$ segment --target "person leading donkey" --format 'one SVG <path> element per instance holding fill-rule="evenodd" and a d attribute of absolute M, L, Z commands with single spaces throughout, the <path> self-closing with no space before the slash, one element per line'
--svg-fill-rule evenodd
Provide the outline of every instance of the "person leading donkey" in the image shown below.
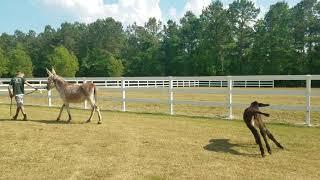
<path fill-rule="evenodd" d="M 19 71 L 17 71 L 16 76 L 13 78 L 11 80 L 9 84 L 8 89 L 9 95 L 11 99 L 15 96 L 16 106 L 17 104 L 16 113 L 13 117 L 12 120 L 16 120 L 20 111 L 22 112 L 23 116 L 23 120 L 27 120 L 27 114 L 25 113 L 24 106 L 24 86 L 25 84 L 30 87 L 35 88 L 33 89 L 37 90 L 37 88 L 31 85 L 24 77 L 24 73 Z"/>

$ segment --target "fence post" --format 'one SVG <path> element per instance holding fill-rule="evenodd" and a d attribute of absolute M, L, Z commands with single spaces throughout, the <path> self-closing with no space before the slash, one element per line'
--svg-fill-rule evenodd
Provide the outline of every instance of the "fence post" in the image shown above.
<path fill-rule="evenodd" d="M 229 113 L 227 118 L 230 119 L 234 118 L 233 117 L 232 110 L 232 93 L 233 85 L 232 76 L 231 76 L 226 77 L 228 78 L 228 97 L 227 95 L 228 99 L 228 103 Z"/>
<path fill-rule="evenodd" d="M 310 102 L 311 96 L 311 75 L 306 75 L 306 117 L 305 121 L 307 122 L 305 122 L 309 127 L 313 126 L 311 124 L 311 100 Z"/>
<path fill-rule="evenodd" d="M 173 80 L 171 76 L 169 78 L 169 107 L 170 115 L 173 115 L 174 114 L 173 107 L 173 99 L 174 101 L 173 96 Z"/>
<path fill-rule="evenodd" d="M 274 88 L 274 79 L 272 82 L 272 88 Z"/>
<path fill-rule="evenodd" d="M 87 100 L 85 100 L 84 103 L 84 109 L 87 109 Z M 83 84 L 87 83 L 86 82 L 86 80 L 83 80 Z"/>
<path fill-rule="evenodd" d="M 48 90 L 48 106 L 51 107 L 52 105 L 52 96 L 51 98 L 52 95 L 51 90 Z"/>
<path fill-rule="evenodd" d="M 122 111 L 125 112 L 126 110 L 126 103 L 125 98 L 126 100 L 125 85 L 125 80 L 124 76 L 121 80 L 121 84 L 122 94 Z"/>

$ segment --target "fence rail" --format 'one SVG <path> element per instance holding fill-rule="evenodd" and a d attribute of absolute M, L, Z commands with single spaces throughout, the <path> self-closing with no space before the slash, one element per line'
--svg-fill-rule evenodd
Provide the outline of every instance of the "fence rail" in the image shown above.
<path fill-rule="evenodd" d="M 279 76 L 219 76 L 197 77 L 133 77 L 111 78 L 65 78 L 69 82 L 78 84 L 89 81 L 95 83 L 100 88 L 110 88 L 121 92 L 121 98 L 105 97 L 101 97 L 100 99 L 113 101 L 122 103 L 121 111 L 126 111 L 126 102 L 168 104 L 169 108 L 168 112 L 172 115 L 174 114 L 174 105 L 179 104 L 185 104 L 199 106 L 205 106 L 226 107 L 229 111 L 227 116 L 229 120 L 233 118 L 233 108 L 238 107 L 246 107 L 247 105 L 234 103 L 232 99 L 234 95 L 251 94 L 292 95 L 296 95 L 305 96 L 305 106 L 281 105 L 273 105 L 269 108 L 280 110 L 305 111 L 305 123 L 309 126 L 311 126 L 311 111 L 320 112 L 320 106 L 311 106 L 311 96 L 320 96 L 320 92 L 317 91 L 313 92 L 311 86 L 311 82 L 314 80 L 320 80 L 320 75 L 281 75 Z M 216 94 L 222 94 L 227 95 L 227 99 L 225 102 L 197 101 L 175 100 L 173 95 L 177 93 Z M 135 99 L 126 97 L 126 92 L 131 90 L 152 91 L 159 90 L 168 92 L 168 100 L 150 99 Z M 306 86 L 304 90 L 274 90 L 274 80 L 285 80 L 287 81 L 296 80 L 306 81 Z M 45 87 L 47 80 L 44 78 L 35 78 L 27 80 L 34 85 Z M 52 106 L 52 98 L 59 98 L 52 95 L 50 90 L 47 95 L 33 95 L 34 97 L 41 98 L 48 98 L 48 107 Z M 0 91 L 6 91 L 10 79 L 0 79 Z M 269 89 L 265 89 L 257 91 L 249 88 L 250 87 L 272 87 Z M 221 87 L 208 89 L 196 88 L 187 88 L 190 87 Z M 247 89 L 238 88 L 234 89 L 234 87 L 243 87 Z M 87 104 L 85 101 L 84 108 L 87 108 Z"/>
<path fill-rule="evenodd" d="M 173 87 L 227 87 L 227 80 L 223 79 L 219 77 L 183 77 L 185 78 L 179 77 L 172 77 L 173 83 Z M 125 86 L 128 87 L 169 87 L 170 77 L 141 77 L 133 78 L 127 77 L 125 82 Z M 101 87 L 110 88 L 121 88 L 122 78 L 66 78 L 65 80 L 71 83 L 79 84 L 85 82 L 94 82 L 97 86 Z M 274 80 L 261 80 L 256 79 L 252 80 L 241 80 L 233 81 L 233 87 L 274 87 Z M 47 78 L 33 78 L 28 80 L 30 83 L 41 86 L 47 84 Z M 11 79 L 5 78 L 0 78 L 0 88 L 7 87 Z"/>

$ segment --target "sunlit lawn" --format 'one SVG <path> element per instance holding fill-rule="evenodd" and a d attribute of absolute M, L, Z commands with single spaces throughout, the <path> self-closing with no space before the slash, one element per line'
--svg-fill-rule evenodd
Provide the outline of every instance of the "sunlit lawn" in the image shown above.
<path fill-rule="evenodd" d="M 54 121 L 58 113 L 58 108 L 32 107 L 26 107 L 30 121 L 15 121 L 9 120 L 9 105 L 0 105 L 0 179 L 104 179 L 108 178 L 115 179 L 218 179 L 224 178 L 257 179 L 320 179 L 320 158 L 319 154 L 320 134 L 319 128 L 298 127 L 285 125 L 267 124 L 270 130 L 286 149 L 281 150 L 271 143 L 273 154 L 262 159 L 252 136 L 242 121 L 231 121 L 208 118 L 195 118 L 183 116 L 175 116 L 113 112 L 103 111 L 103 125 L 96 125 L 96 115 L 92 123 L 87 124 L 83 123 L 89 115 L 89 111 L 71 109 L 73 117 L 71 124 L 66 124 L 64 120 L 58 123 Z M 66 119 L 66 112 L 63 117 Z"/>

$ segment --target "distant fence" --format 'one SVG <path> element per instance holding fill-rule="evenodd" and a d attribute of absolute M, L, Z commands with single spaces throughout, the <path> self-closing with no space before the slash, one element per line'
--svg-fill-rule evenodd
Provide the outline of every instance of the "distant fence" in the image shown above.
<path fill-rule="evenodd" d="M 316 106 L 311 106 L 311 96 L 320 96 L 320 92 L 312 91 L 311 82 L 315 80 L 320 80 L 320 75 L 281 75 L 277 76 L 217 76 L 195 77 L 133 77 L 111 78 L 65 78 L 68 82 L 80 84 L 81 83 L 90 81 L 96 84 L 100 88 L 118 88 L 123 98 L 102 97 L 102 99 L 115 101 L 116 102 L 122 102 L 122 111 L 126 111 L 126 102 L 132 102 L 168 104 L 169 108 L 169 114 L 174 115 L 174 104 L 186 104 L 200 106 L 227 107 L 228 113 L 227 117 L 231 119 L 233 118 L 233 107 L 245 107 L 249 105 L 233 103 L 232 99 L 234 95 L 244 94 L 291 95 L 296 95 L 305 96 L 305 105 L 296 106 L 290 105 L 273 105 L 269 108 L 277 110 L 284 110 L 305 111 L 305 123 L 309 126 L 311 126 L 311 111 L 316 112 L 320 112 L 320 107 Z M 168 90 L 168 100 L 152 99 L 131 99 L 126 98 L 126 91 L 133 89 L 155 90 L 164 88 Z M 174 94 L 179 92 L 201 94 L 223 94 L 227 95 L 227 100 L 223 102 L 194 101 L 174 100 Z M 274 82 L 278 80 L 283 81 L 305 81 L 306 86 L 304 90 L 273 90 Z M 45 86 L 46 82 L 46 78 L 34 78 L 32 79 L 28 79 L 29 82 L 37 86 Z M 10 79 L 0 79 L 0 91 L 6 91 Z M 48 91 L 48 95 L 42 97 L 48 98 L 48 107 L 52 106 L 52 98 L 58 98 L 52 96 L 51 91 Z M 257 91 L 250 88 L 240 88 L 232 89 L 235 87 L 269 87 L 269 88 Z M 225 87 L 221 88 L 188 88 L 190 87 Z M 87 104 L 85 101 L 84 108 L 87 108 Z"/>
<path fill-rule="evenodd" d="M 185 79 L 181 78 L 174 80 L 173 87 L 228 87 L 228 81 L 226 80 L 216 79 L 216 77 L 209 78 L 207 79 L 203 79 L 197 80 L 196 77 L 185 77 Z M 146 88 L 153 87 L 169 87 L 169 79 L 166 77 L 144 77 L 142 78 L 125 78 L 125 83 L 126 87 L 133 87 L 138 88 L 142 87 Z M 101 87 L 112 88 L 120 88 L 122 79 L 116 78 L 100 78 L 94 77 L 92 78 L 65 78 L 65 80 L 71 83 L 75 83 L 77 84 L 85 82 L 94 82 L 97 86 Z M 233 82 L 233 87 L 270 87 L 274 88 L 274 80 L 238 80 Z M 47 82 L 47 78 L 33 78 L 28 80 L 30 83 L 41 86 L 45 85 Z M 0 78 L 0 89 L 4 87 L 6 88 L 10 81 L 10 79 L 6 78 Z"/>

